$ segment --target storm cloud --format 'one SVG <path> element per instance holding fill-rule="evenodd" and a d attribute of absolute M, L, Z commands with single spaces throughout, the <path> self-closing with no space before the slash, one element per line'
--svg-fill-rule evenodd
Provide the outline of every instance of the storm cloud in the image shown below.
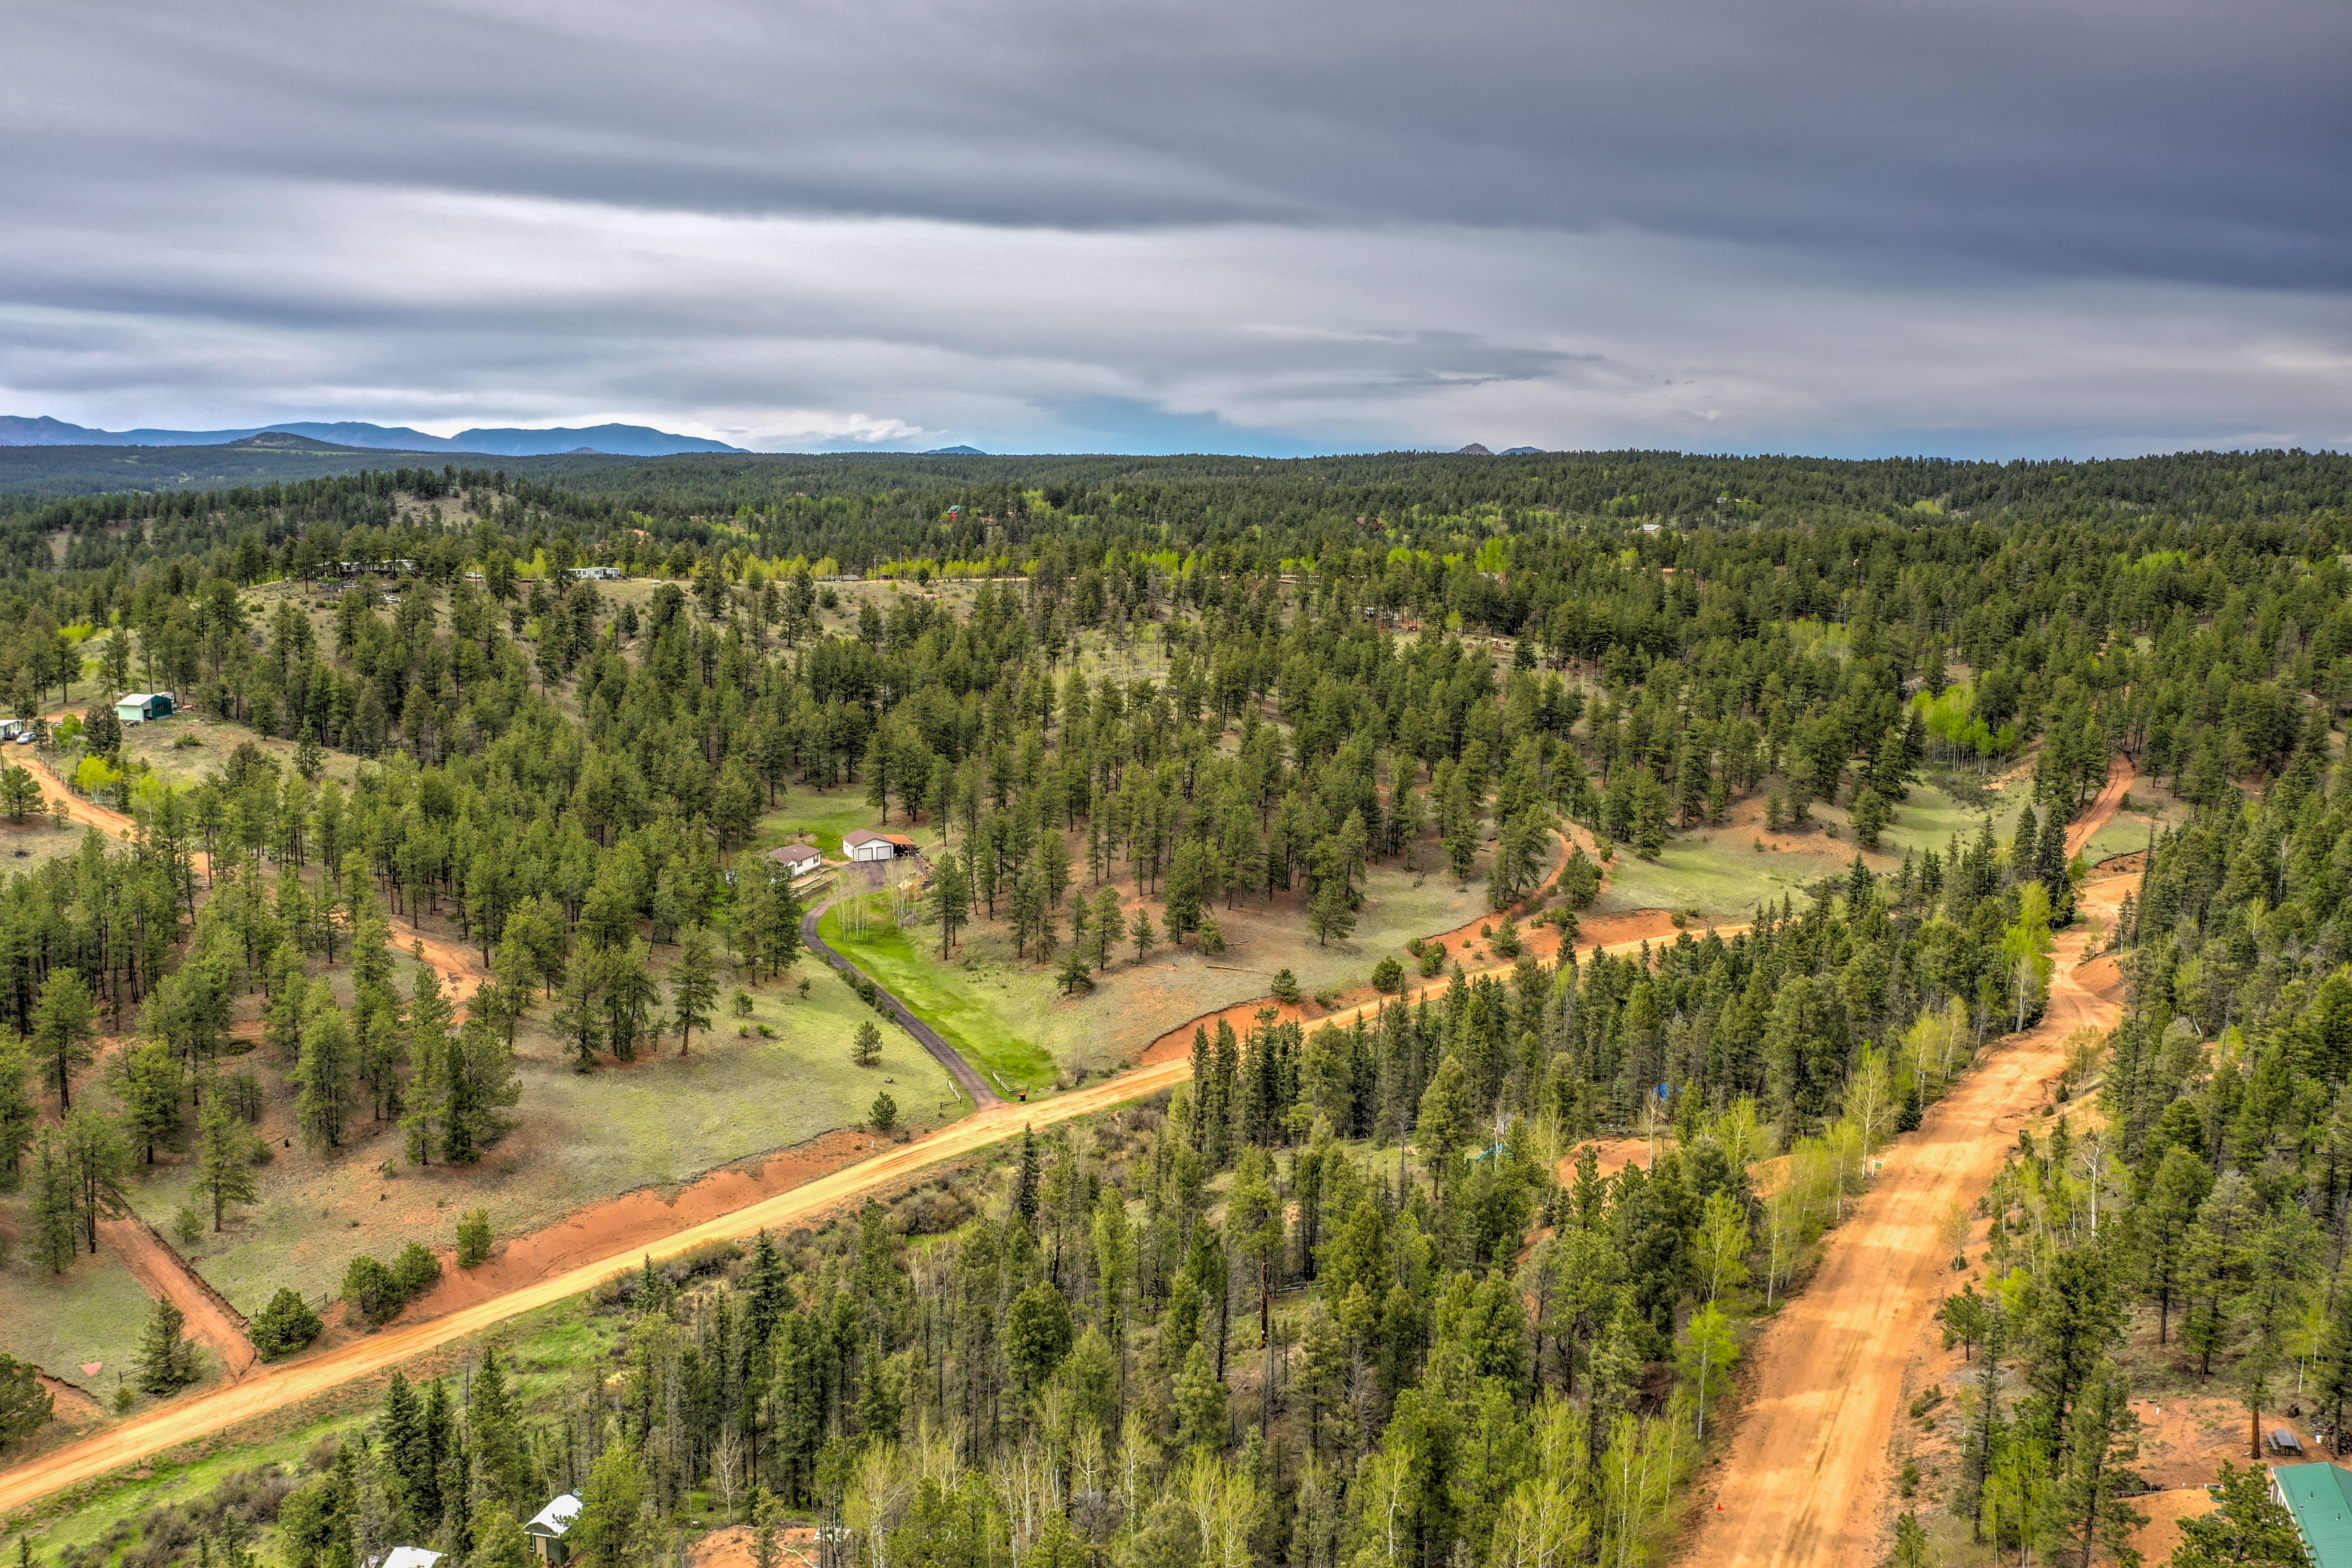
<path fill-rule="evenodd" d="M 2045 4 L 1227 5 L 989 4 L 287 5 L 14 7 L 0 291 L 0 410 L 113 426 L 350 417 L 422 425 L 646 422 L 764 447 L 974 444 L 999 449 L 1307 450 L 1464 443 L 2022 455 L 2352 442 L 2351 13 L 2335 3 Z"/>

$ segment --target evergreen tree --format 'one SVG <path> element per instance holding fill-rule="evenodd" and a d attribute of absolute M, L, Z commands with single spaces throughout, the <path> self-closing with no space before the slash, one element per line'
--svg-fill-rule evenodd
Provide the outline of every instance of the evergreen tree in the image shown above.
<path fill-rule="evenodd" d="M 698 926 L 684 934 L 679 956 L 670 973 L 672 1014 L 680 1036 L 680 1055 L 686 1055 L 693 1030 L 709 1029 L 719 989 L 716 948 L 707 932 Z"/>
<path fill-rule="evenodd" d="M 34 1162 L 31 1240 L 34 1256 L 52 1273 L 63 1273 L 74 1261 L 79 1245 L 74 1186 L 62 1138 L 52 1129 L 41 1130 Z"/>
<path fill-rule="evenodd" d="M 142 1391 L 156 1396 L 165 1396 L 197 1380 L 200 1352 L 184 1335 L 185 1314 L 167 1297 L 157 1298 L 136 1354 L 137 1385 Z"/>
<path fill-rule="evenodd" d="M 215 1233 L 224 1230 L 226 1208 L 232 1204 L 249 1205 L 258 1201 L 258 1187 L 251 1170 L 253 1138 L 233 1110 L 229 1098 L 216 1090 L 207 1097 L 199 1119 L 198 1134 L 199 1173 L 196 1186 L 211 1207 Z"/>
<path fill-rule="evenodd" d="M 57 1094 L 60 1117 L 70 1108 L 70 1081 L 74 1072 L 89 1062 L 96 1038 L 94 1000 L 80 974 L 60 967 L 51 973 L 40 988 L 32 1019 L 31 1053 L 46 1082 Z"/>

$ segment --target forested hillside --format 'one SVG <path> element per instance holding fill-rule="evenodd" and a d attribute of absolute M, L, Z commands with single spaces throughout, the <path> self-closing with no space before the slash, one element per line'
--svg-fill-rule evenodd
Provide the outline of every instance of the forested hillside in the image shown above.
<path fill-rule="evenodd" d="M 509 1048 L 528 1019 L 597 1071 L 709 1028 L 722 989 L 772 985 L 800 959 L 800 899 L 753 842 L 762 813 L 806 790 L 859 790 L 877 819 L 936 835 L 921 919 L 943 965 L 975 929 L 1002 934 L 1041 987 L 1114 985 L 1120 944 L 1215 949 L 1221 910 L 1294 900 L 1301 945 L 1346 937 L 1381 865 L 1483 883 L 1507 961 L 1523 920 L 1560 924 L 1561 954 L 1444 985 L 1344 1030 L 1282 1019 L 1200 1030 L 1190 1086 L 1100 1125 L 1027 1142 L 992 1178 L 607 1293 L 621 1361 L 520 1409 L 484 1363 L 465 1395 L 396 1387 L 378 1423 L 272 1509 L 278 1562 L 337 1568 L 416 1541 L 521 1568 L 517 1514 L 583 1487 L 578 1551 L 593 1568 L 632 1568 L 713 1506 L 814 1512 L 859 1564 L 1621 1564 L 1658 1558 L 1752 1325 L 1795 1288 L 1888 1139 L 1912 1128 L 1989 1044 L 2037 1019 L 2084 871 L 2064 835 L 2122 755 L 2189 809 L 2119 925 L 2134 989 L 2097 1100 L 2019 1156 L 1991 1198 L 1993 1275 L 1952 1310 L 1987 1369 L 1951 1510 L 2001 1549 L 2088 1546 L 2123 1521 L 2125 1343 L 2140 1326 L 2256 1403 L 2301 1359 L 2337 1402 L 2352 1390 L 2352 1325 L 2340 1291 L 2352 1009 L 2337 912 L 2351 800 L 2336 758 L 2352 685 L 2341 459 L 2265 454 L 2079 465 L 1848 465 L 1635 455 L 1518 460 L 933 460 L 955 484 L 826 492 L 751 463 L 639 465 L 634 489 L 591 495 L 507 473 L 411 470 L 254 489 L 59 501 L 7 519 L 0 685 L 57 772 L 141 828 L 11 873 L 0 895 L 0 1202 L 41 1268 L 67 1268 L 141 1160 L 181 1151 L 205 1168 L 220 1225 L 251 1198 L 239 1122 L 282 1097 L 321 1161 L 362 1121 L 397 1123 L 411 1164 L 478 1161 L 527 1115 Z M 1752 926 L 1605 956 L 1571 941 L 1602 877 L 1760 802 L 1773 831 L 1828 836 L 1848 872 L 1761 908 Z M 257 742 L 178 786 L 135 754 L 105 704 L 130 688 L 165 690 Z M 478 950 L 493 976 L 459 1017 L 430 967 L 400 979 L 391 955 L 421 929 Z M 1986 811 L 1937 848 L 1886 848 L 1928 783 Z M 1605 1176 L 1580 1140 L 1639 1131 L 1650 1152 Z M 79 1103 L 102 1029 L 116 1117 Z M 228 1027 L 253 993 L 266 998 L 259 1041 Z"/>

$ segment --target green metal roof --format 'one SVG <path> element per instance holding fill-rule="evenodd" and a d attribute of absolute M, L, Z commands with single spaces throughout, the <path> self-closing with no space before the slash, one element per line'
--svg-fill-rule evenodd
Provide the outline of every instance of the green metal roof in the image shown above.
<path fill-rule="evenodd" d="M 2294 1516 L 2317 1568 L 2352 1568 L 2352 1473 L 2328 1462 L 2278 1466 L 2271 1472 L 2278 1492 Z"/>

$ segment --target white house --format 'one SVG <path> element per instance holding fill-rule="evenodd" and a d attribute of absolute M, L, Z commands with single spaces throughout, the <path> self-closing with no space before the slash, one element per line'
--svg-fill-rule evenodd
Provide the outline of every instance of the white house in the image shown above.
<path fill-rule="evenodd" d="M 783 868 L 790 876 L 797 878 L 819 869 L 823 864 L 822 853 L 814 846 L 803 844 L 788 844 L 768 852 L 771 861 Z"/>
<path fill-rule="evenodd" d="M 568 1492 L 556 1497 L 524 1526 L 525 1533 L 529 1536 L 541 1561 L 553 1568 L 567 1562 L 570 1552 L 562 1538 L 582 1510 L 582 1500 L 577 1495 Z"/>

